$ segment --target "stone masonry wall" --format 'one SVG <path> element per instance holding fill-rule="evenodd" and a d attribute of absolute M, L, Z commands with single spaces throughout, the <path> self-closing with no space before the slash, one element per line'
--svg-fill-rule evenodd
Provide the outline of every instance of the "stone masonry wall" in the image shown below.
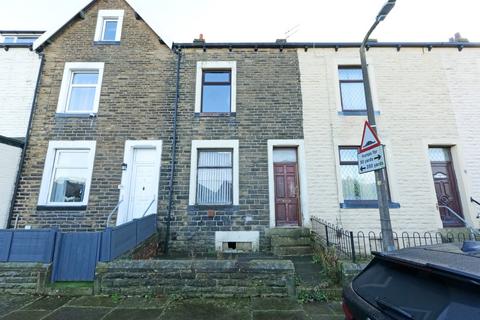
<path fill-rule="evenodd" d="M 149 295 L 168 294 L 180 294 L 187 297 L 216 297 L 293 296 L 295 291 L 294 274 L 295 270 L 292 262 L 288 260 L 253 260 L 246 262 L 241 262 L 233 260 L 148 260 L 140 261 L 119 260 L 108 263 L 98 263 L 96 271 L 95 294 Z"/>
<path fill-rule="evenodd" d="M 206 252 L 214 250 L 215 231 L 260 231 L 260 250 L 266 250 L 265 229 L 269 227 L 268 167 L 267 140 L 272 139 L 303 139 L 300 79 L 296 50 L 260 49 L 256 53 L 253 49 L 209 49 L 204 52 L 202 49 L 182 49 L 180 97 L 178 124 L 177 169 L 176 167 L 174 207 L 172 226 L 172 251 L 185 251 Z M 188 205 L 192 140 L 239 139 L 239 206 L 201 207 Z M 237 79 L 236 114 L 211 117 L 194 114 L 196 71 L 197 61 L 236 61 Z M 214 210 L 214 217 L 208 217 L 208 209 Z"/>
<path fill-rule="evenodd" d="M 19 226 L 30 225 L 34 227 L 56 227 L 67 231 L 98 230 L 105 227 L 108 214 L 116 205 L 119 200 L 118 186 L 121 180 L 125 140 L 163 140 L 163 146 L 160 183 L 158 198 L 158 210 L 165 215 L 170 160 L 171 126 L 175 83 L 174 79 L 175 61 L 174 56 L 168 47 L 160 43 L 156 34 L 141 20 L 136 19 L 132 8 L 122 0 L 99 0 L 86 10 L 85 19 L 75 18 L 67 26 L 51 39 L 52 43 L 45 47 L 45 63 L 41 79 L 40 88 L 30 141 L 13 214 L 20 215 Z M 37 210 L 38 197 L 49 140 L 96 140 L 97 144 L 90 193 L 86 210 Z M 64 68 L 66 62 L 105 62 L 98 114 L 96 118 L 74 117 L 59 117 L 55 115 Z M 116 45 L 106 45 L 94 44 L 95 28 L 99 9 L 124 9 L 124 16 L 121 41 Z"/>
<path fill-rule="evenodd" d="M 50 279 L 50 274 L 51 268 L 50 264 L 30 263 L 7 262 L 7 263 L 2 262 L 0 265 L 0 292 L 15 294 L 41 294 L 45 292 L 45 288 Z"/>

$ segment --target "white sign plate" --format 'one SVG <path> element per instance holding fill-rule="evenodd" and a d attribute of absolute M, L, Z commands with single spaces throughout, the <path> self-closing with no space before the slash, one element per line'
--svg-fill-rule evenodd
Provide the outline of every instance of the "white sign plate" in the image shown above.
<path fill-rule="evenodd" d="M 385 161 L 384 157 L 383 146 L 381 145 L 367 151 L 361 152 L 363 153 L 358 153 L 358 169 L 360 174 L 361 174 L 385 168 Z"/>

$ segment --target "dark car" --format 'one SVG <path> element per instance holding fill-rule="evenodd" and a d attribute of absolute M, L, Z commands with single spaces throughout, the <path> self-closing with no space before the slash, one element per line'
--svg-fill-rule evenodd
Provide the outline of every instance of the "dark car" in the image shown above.
<path fill-rule="evenodd" d="M 385 319 L 448 320 L 452 319 L 467 320 L 480 319 L 480 242 L 469 241 L 462 244 L 446 244 L 424 247 L 409 248 L 386 253 L 374 253 L 374 258 L 371 262 L 343 291 L 343 309 L 347 320 L 360 320 L 369 319 L 376 320 Z"/>

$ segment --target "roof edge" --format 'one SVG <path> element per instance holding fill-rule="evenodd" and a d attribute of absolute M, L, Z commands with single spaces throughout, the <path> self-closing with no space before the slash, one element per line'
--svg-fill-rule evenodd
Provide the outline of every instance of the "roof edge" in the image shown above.
<path fill-rule="evenodd" d="M 5 48 L 5 50 L 8 50 L 10 48 L 26 48 L 32 50 L 32 44 L 30 43 L 0 43 L 0 48 Z"/>
<path fill-rule="evenodd" d="M 219 42 L 217 43 L 197 42 L 195 43 L 173 43 L 173 47 L 178 48 L 259 48 L 328 48 L 332 48 L 336 49 L 341 48 L 359 48 L 361 44 L 360 42 L 293 42 L 289 43 L 273 42 Z M 367 47 L 376 48 L 374 47 L 383 48 L 381 47 L 390 48 L 458 48 L 480 48 L 480 42 L 368 42 Z"/>
<path fill-rule="evenodd" d="M 6 33 L 13 34 L 42 34 L 46 31 L 38 30 L 0 30 L 0 34 Z"/>

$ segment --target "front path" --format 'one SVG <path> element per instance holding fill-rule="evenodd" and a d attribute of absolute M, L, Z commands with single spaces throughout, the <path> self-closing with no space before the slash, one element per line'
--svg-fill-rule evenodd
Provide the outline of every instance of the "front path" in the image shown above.
<path fill-rule="evenodd" d="M 287 299 L 267 298 L 211 299 L 147 298 L 95 297 L 89 296 L 75 298 L 63 297 L 16 296 L 3 294 L 0 298 L 0 319 L 10 319 L 33 320 L 41 319 L 50 320 L 93 320 L 97 319 L 114 320 L 129 320 L 133 319 L 146 320 L 161 319 L 188 320 L 192 319 L 199 320 L 209 319 L 222 320 L 274 320 L 305 320 L 312 319 L 327 320 L 344 319 L 339 302 L 319 302 L 303 304 Z"/>

